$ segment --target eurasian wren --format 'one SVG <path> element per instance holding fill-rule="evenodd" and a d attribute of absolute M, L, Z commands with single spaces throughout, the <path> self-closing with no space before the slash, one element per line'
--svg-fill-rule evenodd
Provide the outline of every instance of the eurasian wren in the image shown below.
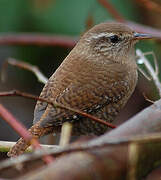
<path fill-rule="evenodd" d="M 135 60 L 134 44 L 140 39 L 148 38 L 148 35 L 136 33 L 128 27 L 122 24 L 116 23 L 103 23 L 95 26 L 83 35 L 77 44 L 56 71 L 50 78 L 48 82 L 43 89 L 40 95 L 40 97 L 49 99 L 50 101 L 57 102 L 65 106 L 74 108 L 86 112 L 104 120 L 105 121 L 112 122 L 123 107 L 133 92 L 135 88 L 137 80 L 137 66 Z M 60 129 L 63 123 L 67 121 L 73 123 L 73 134 L 78 135 L 84 134 L 85 135 L 89 134 L 100 135 L 104 133 L 108 130 L 107 126 L 98 123 L 67 110 L 59 108 L 55 108 L 47 103 L 38 101 L 35 108 L 33 125 L 29 130 L 33 137 L 38 138 L 41 136 L 54 132 Z M 30 144 L 21 137 L 8 154 L 10 156 L 16 156 L 23 153 Z"/>

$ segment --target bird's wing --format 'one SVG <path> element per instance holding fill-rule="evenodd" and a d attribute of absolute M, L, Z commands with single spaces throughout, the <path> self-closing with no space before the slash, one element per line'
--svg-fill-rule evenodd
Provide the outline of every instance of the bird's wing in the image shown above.
<path fill-rule="evenodd" d="M 57 97 L 55 101 L 58 103 L 62 104 L 64 106 L 70 107 L 79 110 L 84 111 L 91 114 L 96 113 L 102 109 L 104 107 L 111 103 L 115 103 L 121 99 L 121 98 L 126 94 L 122 92 L 126 90 L 124 86 L 119 86 L 119 91 L 115 86 L 117 85 L 113 84 L 106 84 L 106 87 L 101 86 L 98 84 L 93 84 L 97 82 L 90 83 L 88 84 L 84 84 L 83 86 L 79 86 L 71 85 L 67 88 Z M 35 111 L 35 122 L 36 122 L 40 120 L 40 116 L 42 120 L 41 124 L 43 127 L 55 125 L 56 126 L 62 125 L 65 121 L 70 121 L 70 122 L 78 120 L 82 117 L 81 116 L 71 111 L 62 109 L 60 108 L 55 108 L 50 105 L 45 104 L 47 103 L 43 103 L 40 105 L 38 105 Z"/>
<path fill-rule="evenodd" d="M 34 117 L 33 124 L 37 123 L 39 120 L 40 122 L 40 120 L 42 116 L 46 110 L 48 105 L 48 103 L 41 101 L 37 101 L 34 112 Z M 49 80 L 44 87 L 40 95 L 41 98 L 48 99 L 50 100 L 50 97 L 52 97 L 52 94 L 49 87 L 50 85 L 50 78 Z"/>
<path fill-rule="evenodd" d="M 126 78 L 126 73 L 123 69 L 125 68 L 117 64 L 114 65 L 109 63 L 108 66 L 109 71 L 106 70 L 107 67 L 101 64 L 96 66 L 94 61 L 90 62 L 78 59 L 76 60 L 70 58 L 70 61 L 64 61 L 54 74 L 49 80 L 45 86 L 40 96 L 41 97 L 50 99 L 50 101 L 57 102 L 65 106 L 84 111 L 88 113 L 95 114 L 95 112 L 100 110 L 104 106 L 110 103 L 118 102 L 125 94 L 127 90 L 124 83 Z M 80 119 L 75 117 L 76 113 L 60 108 L 56 108 L 43 102 L 38 101 L 35 109 L 34 116 L 34 124 L 40 120 L 42 126 L 46 126 L 53 125 L 57 126 L 61 125 L 64 121 L 75 121 Z M 77 65 L 77 68 L 74 67 Z"/>

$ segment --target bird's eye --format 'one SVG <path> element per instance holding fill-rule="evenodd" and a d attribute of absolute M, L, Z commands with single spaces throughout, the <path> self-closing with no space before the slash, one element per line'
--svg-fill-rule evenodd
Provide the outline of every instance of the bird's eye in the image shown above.
<path fill-rule="evenodd" d="M 119 38 L 117 35 L 113 35 L 109 37 L 109 38 L 112 43 L 118 43 L 120 39 Z"/>

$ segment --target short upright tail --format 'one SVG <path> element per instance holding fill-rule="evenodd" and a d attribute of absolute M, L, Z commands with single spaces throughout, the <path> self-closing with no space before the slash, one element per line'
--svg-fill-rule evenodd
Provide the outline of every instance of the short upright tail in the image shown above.
<path fill-rule="evenodd" d="M 10 157 L 15 157 L 24 153 L 25 150 L 30 146 L 30 142 L 25 140 L 22 138 L 20 138 L 17 142 L 10 150 L 7 155 Z M 40 123 L 38 121 L 36 124 L 31 127 L 28 131 L 30 132 L 33 137 L 34 138 L 38 139 L 42 136 L 53 132 L 53 127 L 46 127 L 44 128 L 40 127 Z"/>

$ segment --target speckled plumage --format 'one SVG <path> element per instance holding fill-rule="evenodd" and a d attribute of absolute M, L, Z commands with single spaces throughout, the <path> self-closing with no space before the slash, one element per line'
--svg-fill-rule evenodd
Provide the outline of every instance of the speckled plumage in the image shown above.
<path fill-rule="evenodd" d="M 137 80 L 137 67 L 135 62 L 134 45 L 136 40 L 132 39 L 134 32 L 129 28 L 124 25 L 116 23 L 103 23 L 96 26 L 87 32 L 80 40 L 75 47 L 51 77 L 43 89 L 41 93 L 40 97 L 46 98 L 53 102 L 57 102 L 66 106 L 81 110 L 107 121 L 112 122 L 116 116 L 124 106 L 134 90 Z M 58 108 L 54 108 L 46 103 L 38 101 L 34 113 L 34 124 L 30 131 L 37 138 L 45 134 L 59 130 L 62 124 L 67 121 L 73 123 L 73 134 L 78 135 L 84 134 L 86 135 L 91 134 L 100 135 L 106 132 L 109 127 L 98 123 L 67 110 Z M 24 150 L 23 146 L 26 148 L 24 139 L 20 139 L 16 145 L 12 149 L 9 153 L 9 156 L 14 156 L 22 153 Z M 109 38 L 115 34 L 117 34 L 120 38 L 120 42 L 115 44 L 110 42 Z"/>
<path fill-rule="evenodd" d="M 48 98 L 66 106 L 74 108 L 85 111 L 98 117 L 105 120 L 112 122 L 113 118 L 115 117 L 127 100 L 133 91 L 136 83 L 137 78 L 137 74 L 136 69 L 129 73 L 128 72 L 130 68 L 129 65 L 124 65 L 124 67 L 120 68 L 120 64 L 115 64 L 115 66 L 111 66 L 110 70 L 106 72 L 105 69 L 109 67 L 104 66 L 96 67 L 99 69 L 95 69 L 90 64 L 78 65 L 83 70 L 72 72 L 74 71 L 70 69 L 74 66 L 72 61 L 71 64 L 65 65 L 63 64 L 59 70 L 50 78 L 49 82 L 42 92 L 40 96 L 44 98 Z M 46 103 L 38 102 L 35 111 L 35 116 L 34 123 L 41 121 L 41 127 L 47 127 L 55 125 L 56 126 L 62 125 L 64 121 L 74 122 L 74 130 L 73 134 L 90 134 L 88 133 L 99 135 L 104 133 L 107 129 L 107 127 L 84 118 L 78 119 L 80 118 L 73 118 L 73 112 L 58 108 L 54 109 L 51 105 L 47 105 Z M 83 76 L 89 72 L 87 71 L 93 71 L 93 76 Z M 40 120 L 41 114 L 45 109 L 46 113 Z M 112 72 L 113 68 L 117 68 L 117 72 Z M 49 93 L 50 91 L 50 95 L 45 95 Z M 80 125 L 83 128 L 79 128 Z M 100 126 L 100 128 L 97 127 Z"/>

